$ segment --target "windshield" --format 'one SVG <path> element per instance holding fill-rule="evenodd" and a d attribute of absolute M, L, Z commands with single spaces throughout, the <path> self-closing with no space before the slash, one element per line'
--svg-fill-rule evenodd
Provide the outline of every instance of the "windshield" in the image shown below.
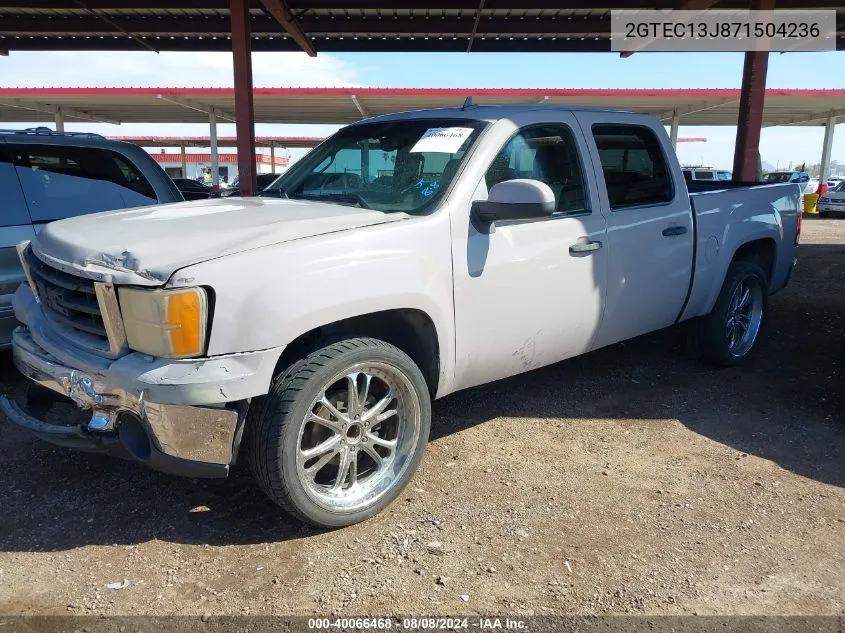
<path fill-rule="evenodd" d="M 832 189 L 832 191 L 845 193 L 845 181 L 842 181 Z"/>
<path fill-rule="evenodd" d="M 432 209 L 449 185 L 467 153 L 486 124 L 481 121 L 462 119 L 409 119 L 350 126 L 339 131 L 297 163 L 261 194 L 297 199 L 310 199 L 389 212 L 424 213 Z"/>
<path fill-rule="evenodd" d="M 763 177 L 763 181 L 767 183 L 782 183 L 789 182 L 792 176 L 792 172 L 774 172 L 767 174 Z"/>

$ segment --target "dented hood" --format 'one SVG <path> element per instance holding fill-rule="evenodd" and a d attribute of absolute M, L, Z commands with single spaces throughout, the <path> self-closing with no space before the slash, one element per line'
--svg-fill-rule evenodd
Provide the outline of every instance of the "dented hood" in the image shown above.
<path fill-rule="evenodd" d="M 388 213 L 322 202 L 268 198 L 242 198 L 232 197 L 154 206 L 86 215 L 54 222 L 46 226 L 33 242 L 33 248 L 40 259 L 67 271 L 98 279 L 145 285 L 161 285 L 177 270 L 185 266 L 243 251 L 323 234 L 407 219 L 405 213 Z"/>

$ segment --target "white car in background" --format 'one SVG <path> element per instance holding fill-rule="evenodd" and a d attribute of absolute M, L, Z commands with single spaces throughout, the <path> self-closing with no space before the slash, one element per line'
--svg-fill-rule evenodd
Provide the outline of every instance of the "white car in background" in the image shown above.
<path fill-rule="evenodd" d="M 833 214 L 845 214 L 845 180 L 840 180 L 836 187 L 829 190 L 827 194 L 819 198 L 817 205 L 817 211 L 820 216 L 827 216 Z"/>
<path fill-rule="evenodd" d="M 803 191 L 804 194 L 818 193 L 818 189 L 821 181 L 817 178 L 811 178 L 807 183 Z"/>
<path fill-rule="evenodd" d="M 692 168 L 684 167 L 682 171 L 685 179 L 688 181 L 730 181 L 732 178 L 732 172 L 728 170 L 719 170 L 711 168 Z"/>

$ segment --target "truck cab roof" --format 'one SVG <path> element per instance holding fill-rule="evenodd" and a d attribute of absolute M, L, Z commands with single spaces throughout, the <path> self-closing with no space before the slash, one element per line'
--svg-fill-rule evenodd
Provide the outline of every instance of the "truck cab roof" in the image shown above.
<path fill-rule="evenodd" d="M 653 115 L 613 109 L 570 105 L 555 105 L 535 104 L 533 105 L 473 105 L 466 107 L 419 109 L 375 116 L 357 122 L 352 125 L 357 125 L 383 121 L 409 119 L 439 118 L 444 119 L 466 119 L 486 121 L 491 122 L 530 112 L 544 111 L 549 112 L 606 112 L 619 113 L 627 116 L 636 116 L 653 120 Z"/>

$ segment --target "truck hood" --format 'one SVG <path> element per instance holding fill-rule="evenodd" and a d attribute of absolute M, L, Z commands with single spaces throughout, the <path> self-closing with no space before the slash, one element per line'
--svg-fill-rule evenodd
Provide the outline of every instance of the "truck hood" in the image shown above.
<path fill-rule="evenodd" d="M 322 202 L 268 198 L 245 198 L 231 197 L 98 213 L 57 221 L 46 226 L 33 242 L 33 249 L 39 258 L 65 271 L 100 280 L 143 285 L 162 285 L 177 270 L 188 265 L 248 250 L 314 236 L 407 219 L 404 213 L 388 213 Z"/>

